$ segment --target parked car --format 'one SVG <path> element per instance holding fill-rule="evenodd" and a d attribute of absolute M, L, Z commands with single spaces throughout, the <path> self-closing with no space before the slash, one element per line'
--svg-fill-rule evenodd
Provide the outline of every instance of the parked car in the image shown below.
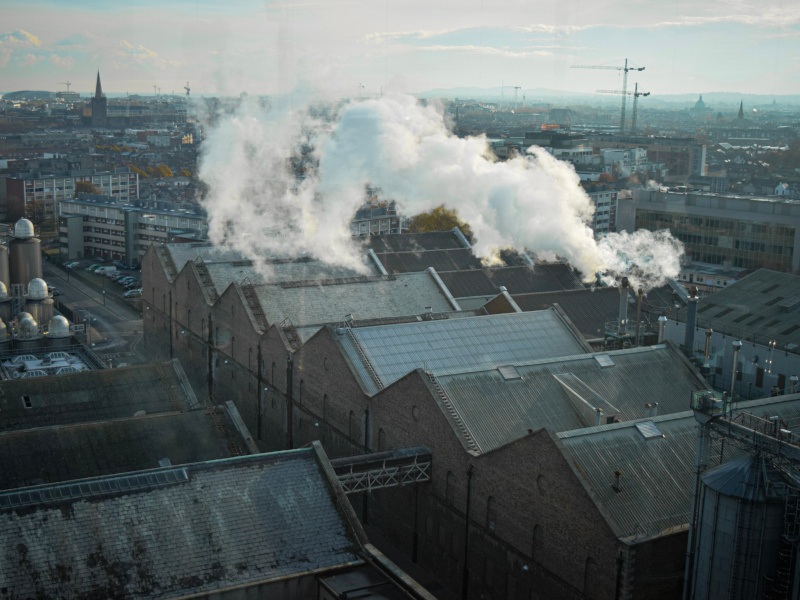
<path fill-rule="evenodd" d="M 123 297 L 126 298 L 137 298 L 141 297 L 142 293 L 142 288 L 138 288 L 136 289 L 132 289 L 128 291 L 124 292 Z"/>
<path fill-rule="evenodd" d="M 117 282 L 123 285 L 135 280 L 137 279 L 133 277 L 128 275 L 129 276 L 122 276 L 116 279 Z"/>
<path fill-rule="evenodd" d="M 140 288 L 141 286 L 141 281 L 137 280 L 134 280 L 124 285 L 125 288 L 129 289 Z"/>
<path fill-rule="evenodd" d="M 54 287 L 48 286 L 48 291 L 53 297 L 58 296 L 60 295 L 60 291 L 56 288 Z"/>

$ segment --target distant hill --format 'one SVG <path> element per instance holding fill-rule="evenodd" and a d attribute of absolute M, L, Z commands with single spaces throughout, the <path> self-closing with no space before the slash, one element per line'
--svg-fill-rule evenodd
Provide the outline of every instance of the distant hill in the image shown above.
<path fill-rule="evenodd" d="M 35 91 L 25 90 L 23 91 L 8 92 L 2 94 L 2 99 L 14 101 L 21 100 L 46 100 L 54 97 L 56 93 L 45 91 Z"/>

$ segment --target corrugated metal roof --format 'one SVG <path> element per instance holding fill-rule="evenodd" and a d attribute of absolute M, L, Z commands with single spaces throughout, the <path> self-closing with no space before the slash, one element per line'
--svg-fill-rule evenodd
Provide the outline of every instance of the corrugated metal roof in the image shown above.
<path fill-rule="evenodd" d="M 376 278 L 349 279 L 341 281 L 328 281 L 321 284 L 304 286 L 255 285 L 255 290 L 268 323 L 280 323 L 288 318 L 295 327 L 302 328 L 312 325 L 322 325 L 342 321 L 346 315 L 352 314 L 355 320 L 407 315 L 424 314 L 429 305 L 434 312 L 450 312 L 452 308 L 441 290 L 428 272 L 399 275 L 390 279 Z M 306 335 L 311 331 L 304 328 Z"/>
<path fill-rule="evenodd" d="M 610 518 L 609 523 L 619 537 L 646 537 L 656 535 L 673 527 L 688 525 L 692 490 L 695 482 L 695 455 L 697 424 L 691 410 L 641 421 L 615 424 L 556 434 L 561 442 L 564 456 L 587 487 L 591 490 L 594 501 Z M 800 395 L 795 395 L 738 403 L 736 410 L 780 415 L 785 421 L 800 417 Z M 661 436 L 645 437 L 640 432 L 641 423 L 650 423 L 659 430 Z M 732 458 L 742 452 L 731 443 L 725 446 L 725 457 Z M 615 470 L 621 473 L 619 491 L 613 488 Z M 719 453 L 713 453 L 712 459 L 718 459 Z"/>
<path fill-rule="evenodd" d="M 584 288 L 577 290 L 566 290 L 529 294 L 514 294 L 513 298 L 523 311 L 540 310 L 557 303 L 568 316 L 586 339 L 595 339 L 603 337 L 606 323 L 617 319 L 619 311 L 619 288 L 600 288 L 594 289 Z"/>
<path fill-rule="evenodd" d="M 789 343 L 800 345 L 800 312 L 795 308 L 787 308 L 786 301 L 800 296 L 800 276 L 762 269 L 753 273 L 717 292 L 701 299 L 698 304 L 698 314 L 697 323 L 700 328 L 711 327 L 714 331 L 728 334 L 743 339 L 753 339 L 756 335 L 762 344 L 771 339 L 776 339 L 780 348 Z M 686 319 L 687 309 L 683 308 L 678 312 L 677 319 L 683 323 Z"/>
<path fill-rule="evenodd" d="M 435 372 L 436 379 L 483 452 L 494 449 L 525 435 L 529 429 L 546 428 L 555 432 L 586 427 L 585 415 L 579 413 L 556 376 L 570 374 L 569 381 L 580 380 L 583 389 L 592 390 L 584 400 L 591 403 L 593 393 L 604 400 L 603 410 L 609 405 L 619 411 L 618 420 L 640 419 L 650 414 L 644 403 L 658 402 L 660 411 L 665 414 L 680 412 L 688 406 L 692 391 L 706 388 L 707 384 L 672 346 L 653 346 L 605 353 L 613 359 L 614 367 L 602 367 L 593 354 L 546 360 L 525 364 L 516 364 L 521 380 L 505 380 L 496 369 L 446 374 Z"/>
<path fill-rule="evenodd" d="M 429 321 L 382 326 L 353 328 L 352 333 L 383 384 L 387 386 L 417 368 L 440 372 L 477 368 L 490 368 L 554 356 L 572 355 L 584 353 L 586 348 L 553 308 L 545 311 Z M 340 343 L 361 378 L 365 390 L 372 395 L 379 389 L 370 376 L 358 350 L 348 335 L 340 335 Z"/>

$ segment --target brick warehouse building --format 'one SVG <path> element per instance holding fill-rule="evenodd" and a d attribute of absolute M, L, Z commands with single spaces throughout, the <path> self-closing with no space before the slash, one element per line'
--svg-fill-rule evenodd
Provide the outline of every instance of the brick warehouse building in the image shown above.
<path fill-rule="evenodd" d="M 479 321 L 478 311 L 464 312 L 434 271 L 362 278 L 309 261 L 272 261 L 271 284 L 260 283 L 252 264 L 225 250 L 186 245 L 151 248 L 144 260 L 145 341 L 151 350 L 180 358 L 199 397 L 233 400 L 261 449 L 295 448 L 318 438 L 332 457 L 409 445 L 423 438 L 434 448 L 433 485 L 417 492 L 379 492 L 356 505 L 364 517 L 411 557 L 430 570 L 451 590 L 469 590 L 469 597 L 600 597 L 612 597 L 623 574 L 625 597 L 650 597 L 641 592 L 653 578 L 644 567 L 635 570 L 628 560 L 625 573 L 617 570 L 619 552 L 628 548 L 568 463 L 554 433 L 595 424 L 588 417 L 563 423 L 531 414 L 515 421 L 527 426 L 475 451 L 467 440 L 487 424 L 472 423 L 464 436 L 440 392 L 448 369 L 410 369 L 367 387 L 375 359 L 358 360 L 342 346 L 340 330 L 365 333 L 373 323 L 406 322 L 415 325 Z M 641 387 L 654 381 L 649 394 L 667 412 L 686 406 L 680 389 L 699 389 L 706 385 L 672 348 L 633 352 L 641 363 L 635 372 L 651 374 L 630 387 L 634 399 L 620 407 L 624 386 L 618 385 L 601 392 L 570 393 L 563 385 L 549 391 L 562 411 L 575 396 L 580 407 L 604 406 L 609 417 L 617 408 L 625 421 L 647 417 Z M 560 355 L 587 356 L 589 348 L 561 312 L 552 308 L 545 319 L 550 337 L 541 338 L 567 345 Z M 559 356 L 554 348 L 545 357 L 529 344 L 528 355 L 496 355 L 483 362 L 461 356 L 458 366 L 493 372 L 500 364 L 536 370 L 536 362 Z M 541 336 L 540 316 L 532 316 L 527 326 L 533 340 Z M 488 388 L 500 406 L 506 397 L 496 382 Z M 513 526 L 495 515 L 527 514 Z M 659 557 L 654 540 L 646 550 Z M 451 402 L 459 397 L 450 390 L 444 394 Z M 478 346 L 487 336 L 473 334 Z M 466 529 L 464 515 L 468 511 L 471 525 Z M 569 373 L 569 360 L 559 367 Z M 537 523 L 529 509 L 536 505 Z"/>

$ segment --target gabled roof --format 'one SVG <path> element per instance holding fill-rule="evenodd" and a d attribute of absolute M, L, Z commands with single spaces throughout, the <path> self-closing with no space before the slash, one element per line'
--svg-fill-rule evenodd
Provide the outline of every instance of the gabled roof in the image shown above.
<path fill-rule="evenodd" d="M 401 274 L 393 277 L 365 277 L 337 280 L 287 283 L 279 285 L 258 285 L 254 288 L 268 323 L 276 324 L 288 319 L 305 341 L 325 324 L 342 322 L 347 314 L 352 314 L 355 320 L 424 314 L 427 306 L 438 313 L 454 310 L 443 291 L 429 272 Z"/>
<path fill-rule="evenodd" d="M 446 416 L 466 427 L 465 446 L 477 452 L 487 452 L 522 437 L 530 430 L 545 428 L 553 432 L 569 431 L 595 425 L 596 407 L 603 410 L 602 419 L 628 420 L 642 418 L 650 412 L 644 404 L 657 402 L 659 412 L 668 414 L 682 411 L 688 405 L 692 391 L 709 388 L 707 384 L 675 348 L 669 344 L 606 352 L 555 358 L 488 369 L 463 370 L 459 372 L 434 372 L 434 379 L 451 411 L 445 411 Z"/>
<path fill-rule="evenodd" d="M 366 392 L 371 395 L 393 383 L 417 368 L 437 372 L 479 368 L 490 368 L 556 356 L 573 355 L 587 352 L 588 348 L 557 310 L 551 308 L 544 311 L 436 320 L 426 320 L 410 323 L 365 327 L 336 328 L 336 337 Z"/>
<path fill-rule="evenodd" d="M 31 485 L 155 468 L 161 460 L 167 459 L 174 465 L 225 458 L 248 453 L 248 449 L 223 408 L 182 413 L 171 413 L 55 426 L 0 433 L 0 490 Z"/>
<path fill-rule="evenodd" d="M 523 311 L 540 310 L 557 303 L 581 333 L 588 340 L 602 338 L 604 334 L 606 323 L 617 320 L 619 315 L 620 292 L 618 288 L 603 287 L 594 289 L 586 288 L 575 290 L 556 291 L 530 294 L 513 294 L 513 299 Z M 635 307 L 629 307 L 630 311 L 635 311 Z"/>
<path fill-rule="evenodd" d="M 559 291 L 584 288 L 579 279 L 568 265 L 558 263 L 536 264 L 533 268 L 527 266 L 484 268 L 479 271 L 462 271 L 438 272 L 441 278 L 456 298 L 464 298 L 478 296 L 494 295 L 504 286 L 511 295 L 529 293 Z"/>
<path fill-rule="evenodd" d="M 691 410 L 670 415 L 561 433 L 557 434 L 563 454 L 618 537 L 636 540 L 668 533 L 688 526 L 692 491 L 694 486 L 697 434 L 698 425 Z M 761 415 L 778 415 L 785 421 L 796 421 L 800 416 L 800 394 L 737 403 L 736 410 Z M 743 453 L 733 444 L 725 444 L 725 460 Z M 621 472 L 619 492 L 612 487 L 615 470 Z M 720 454 L 712 452 L 710 467 L 718 462 Z"/>
<path fill-rule="evenodd" d="M 800 276 L 764 269 L 760 269 L 711 295 L 701 298 L 698 304 L 698 327 L 703 328 L 710 326 L 714 331 L 744 339 L 753 339 L 755 335 L 765 344 L 771 339 L 777 340 L 780 349 L 789 344 L 789 348 L 800 346 Z M 677 319 L 685 323 L 687 308 L 678 312 Z"/>
<path fill-rule="evenodd" d="M 0 381 L 0 432 L 130 417 L 141 410 L 148 414 L 185 411 L 199 406 L 197 400 L 185 379 L 185 375 L 178 361 L 95 371 L 87 371 L 50 377 Z"/>
<path fill-rule="evenodd" d="M 122 476 L 83 480 L 70 485 L 43 486 L 0 495 L 0 568 L 4 588 L 12 597 L 112 597 L 119 598 L 180 597 L 310 574 L 362 562 L 359 538 L 334 493 L 332 485 L 316 449 L 311 448 L 132 473 Z"/>
<path fill-rule="evenodd" d="M 388 252 L 421 252 L 433 250 L 447 250 L 464 248 L 463 240 L 452 231 L 420 233 L 413 234 L 409 233 L 374 236 L 370 237 L 369 244 L 376 254 L 380 254 Z"/>

